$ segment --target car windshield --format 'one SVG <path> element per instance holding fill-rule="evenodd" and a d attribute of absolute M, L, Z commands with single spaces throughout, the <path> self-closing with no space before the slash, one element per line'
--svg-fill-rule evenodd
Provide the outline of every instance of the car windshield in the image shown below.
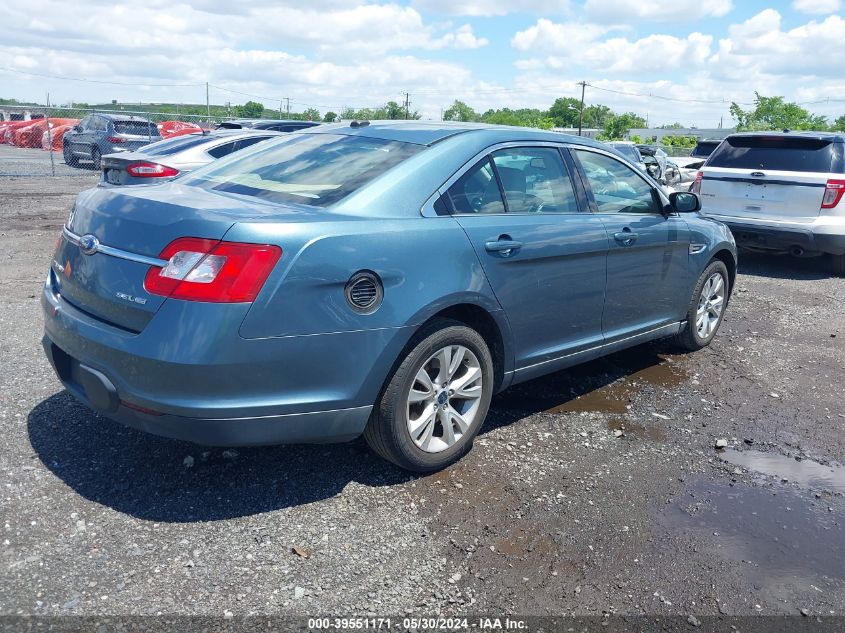
<path fill-rule="evenodd" d="M 805 172 L 817 172 L 828 173 L 834 170 L 833 164 L 837 154 L 836 144 L 824 139 L 800 137 L 764 136 L 739 136 L 726 139 L 710 157 L 707 162 L 707 167 L 717 167 L 751 169 L 762 169 Z M 841 148 L 838 153 L 841 157 Z"/>
<path fill-rule="evenodd" d="M 228 192 L 251 196 L 276 202 L 291 202 L 323 207 L 337 202 L 394 166 L 423 149 L 421 145 L 354 136 L 327 134 L 297 134 L 233 159 L 227 159 L 197 173 L 186 183 L 215 191 Z"/>
<path fill-rule="evenodd" d="M 116 133 L 139 135 L 146 135 L 159 136 L 159 131 L 155 124 L 144 121 L 136 121 L 116 120 L 114 123 L 114 128 Z"/>
<path fill-rule="evenodd" d="M 171 138 L 156 142 L 148 145 L 143 148 L 144 154 L 151 156 L 168 156 L 176 153 L 208 142 L 216 138 L 210 135 L 194 134 L 190 134 Z"/>

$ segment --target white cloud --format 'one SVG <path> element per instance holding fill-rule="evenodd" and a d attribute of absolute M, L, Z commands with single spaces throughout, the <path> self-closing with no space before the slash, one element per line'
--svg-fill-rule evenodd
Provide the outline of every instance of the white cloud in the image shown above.
<path fill-rule="evenodd" d="M 472 25 L 466 24 L 453 33 L 448 33 L 439 40 L 445 46 L 450 46 L 459 49 L 474 49 L 483 47 L 489 44 L 489 40 L 486 38 L 474 36 Z"/>
<path fill-rule="evenodd" d="M 541 18 L 532 26 L 525 30 L 517 32 L 513 37 L 511 41 L 512 46 L 518 50 L 526 52 L 546 52 L 558 54 L 575 55 L 580 53 L 588 44 L 592 44 L 597 38 L 609 31 L 609 27 L 593 24 L 583 24 L 574 22 L 562 23 L 557 23 L 545 18 Z"/>
<path fill-rule="evenodd" d="M 414 5 L 423 10 L 452 15 L 487 17 L 523 12 L 535 14 L 539 13 L 548 15 L 553 14 L 568 14 L 571 9 L 569 0 L 550 0 L 544 3 L 540 3 L 535 0 L 415 0 Z"/>
<path fill-rule="evenodd" d="M 694 21 L 704 17 L 720 17 L 728 14 L 733 8 L 732 0 L 587 0 L 585 4 L 586 13 L 590 19 L 598 21 L 611 21 L 618 23 L 634 20 L 639 21 L 672 22 Z"/>
<path fill-rule="evenodd" d="M 805 13 L 821 15 L 834 13 L 838 11 L 842 8 L 842 4 L 841 0 L 793 0 L 792 7 L 797 11 Z"/>
<path fill-rule="evenodd" d="M 570 67 L 576 64 L 607 74 L 673 71 L 680 67 L 695 68 L 702 66 L 711 54 L 712 36 L 694 32 L 685 38 L 668 35 L 655 34 L 634 41 L 620 36 L 602 40 L 602 36 L 615 29 L 595 24 L 567 23 L 555 23 L 542 17 L 531 27 L 514 35 L 511 42 L 513 47 L 521 51 L 536 54 L 549 54 L 545 57 L 517 61 L 517 68 L 524 70 L 540 69 L 545 66 L 558 69 Z"/>
<path fill-rule="evenodd" d="M 766 9 L 744 22 L 730 27 L 728 37 L 719 42 L 719 52 L 713 57 L 711 65 L 715 74 L 730 77 L 743 73 L 747 78 L 755 79 L 761 74 L 802 77 L 822 76 L 841 77 L 841 47 L 845 37 L 845 20 L 837 15 L 830 16 L 820 22 L 815 21 L 787 30 L 782 30 L 782 16 L 774 9 Z"/>

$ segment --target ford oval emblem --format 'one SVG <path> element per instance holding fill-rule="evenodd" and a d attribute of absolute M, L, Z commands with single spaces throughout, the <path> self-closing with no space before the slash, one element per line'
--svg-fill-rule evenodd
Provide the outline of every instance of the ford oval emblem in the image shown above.
<path fill-rule="evenodd" d="M 79 238 L 79 242 L 80 250 L 86 255 L 92 255 L 97 252 L 100 244 L 99 240 L 93 234 L 86 234 Z"/>

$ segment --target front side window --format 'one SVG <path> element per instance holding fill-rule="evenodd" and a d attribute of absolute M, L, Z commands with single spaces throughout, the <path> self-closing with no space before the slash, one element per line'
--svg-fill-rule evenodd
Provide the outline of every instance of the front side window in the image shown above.
<path fill-rule="evenodd" d="M 577 157 L 587 177 L 599 213 L 662 213 L 652 186 L 631 168 L 619 161 L 606 155 L 584 150 L 574 150 L 573 154 Z"/>
<path fill-rule="evenodd" d="M 511 148 L 494 152 L 492 156 L 504 193 L 508 213 L 578 213 L 579 209 L 571 179 L 565 167 L 559 151 L 553 148 Z"/>
<path fill-rule="evenodd" d="M 186 183 L 213 191 L 228 192 L 284 203 L 298 203 L 321 207 L 334 204 L 362 187 L 396 165 L 423 150 L 424 146 L 410 143 L 336 134 L 308 134 L 282 137 L 278 141 L 268 142 L 246 156 L 228 157 L 196 171 Z"/>
<path fill-rule="evenodd" d="M 504 213 L 505 209 L 499 185 L 489 158 L 484 158 L 460 177 L 448 190 L 447 195 L 452 208 L 452 212 L 457 214 L 490 213 Z"/>

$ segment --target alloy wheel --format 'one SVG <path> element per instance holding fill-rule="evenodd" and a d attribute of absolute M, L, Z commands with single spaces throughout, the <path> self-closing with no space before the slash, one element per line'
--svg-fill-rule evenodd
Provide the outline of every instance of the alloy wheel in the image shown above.
<path fill-rule="evenodd" d="M 469 349 L 461 345 L 447 345 L 431 355 L 422 365 L 414 378 L 406 398 L 406 413 L 407 429 L 414 444 L 423 451 L 430 453 L 441 452 L 455 445 L 471 429 L 479 411 L 483 390 L 481 365 L 475 354 Z"/>
<path fill-rule="evenodd" d="M 725 300 L 725 281 L 723 276 L 719 271 L 711 275 L 704 284 L 701 291 L 698 303 L 696 322 L 696 330 L 699 337 L 704 340 L 710 338 L 713 334 L 721 319 Z"/>

